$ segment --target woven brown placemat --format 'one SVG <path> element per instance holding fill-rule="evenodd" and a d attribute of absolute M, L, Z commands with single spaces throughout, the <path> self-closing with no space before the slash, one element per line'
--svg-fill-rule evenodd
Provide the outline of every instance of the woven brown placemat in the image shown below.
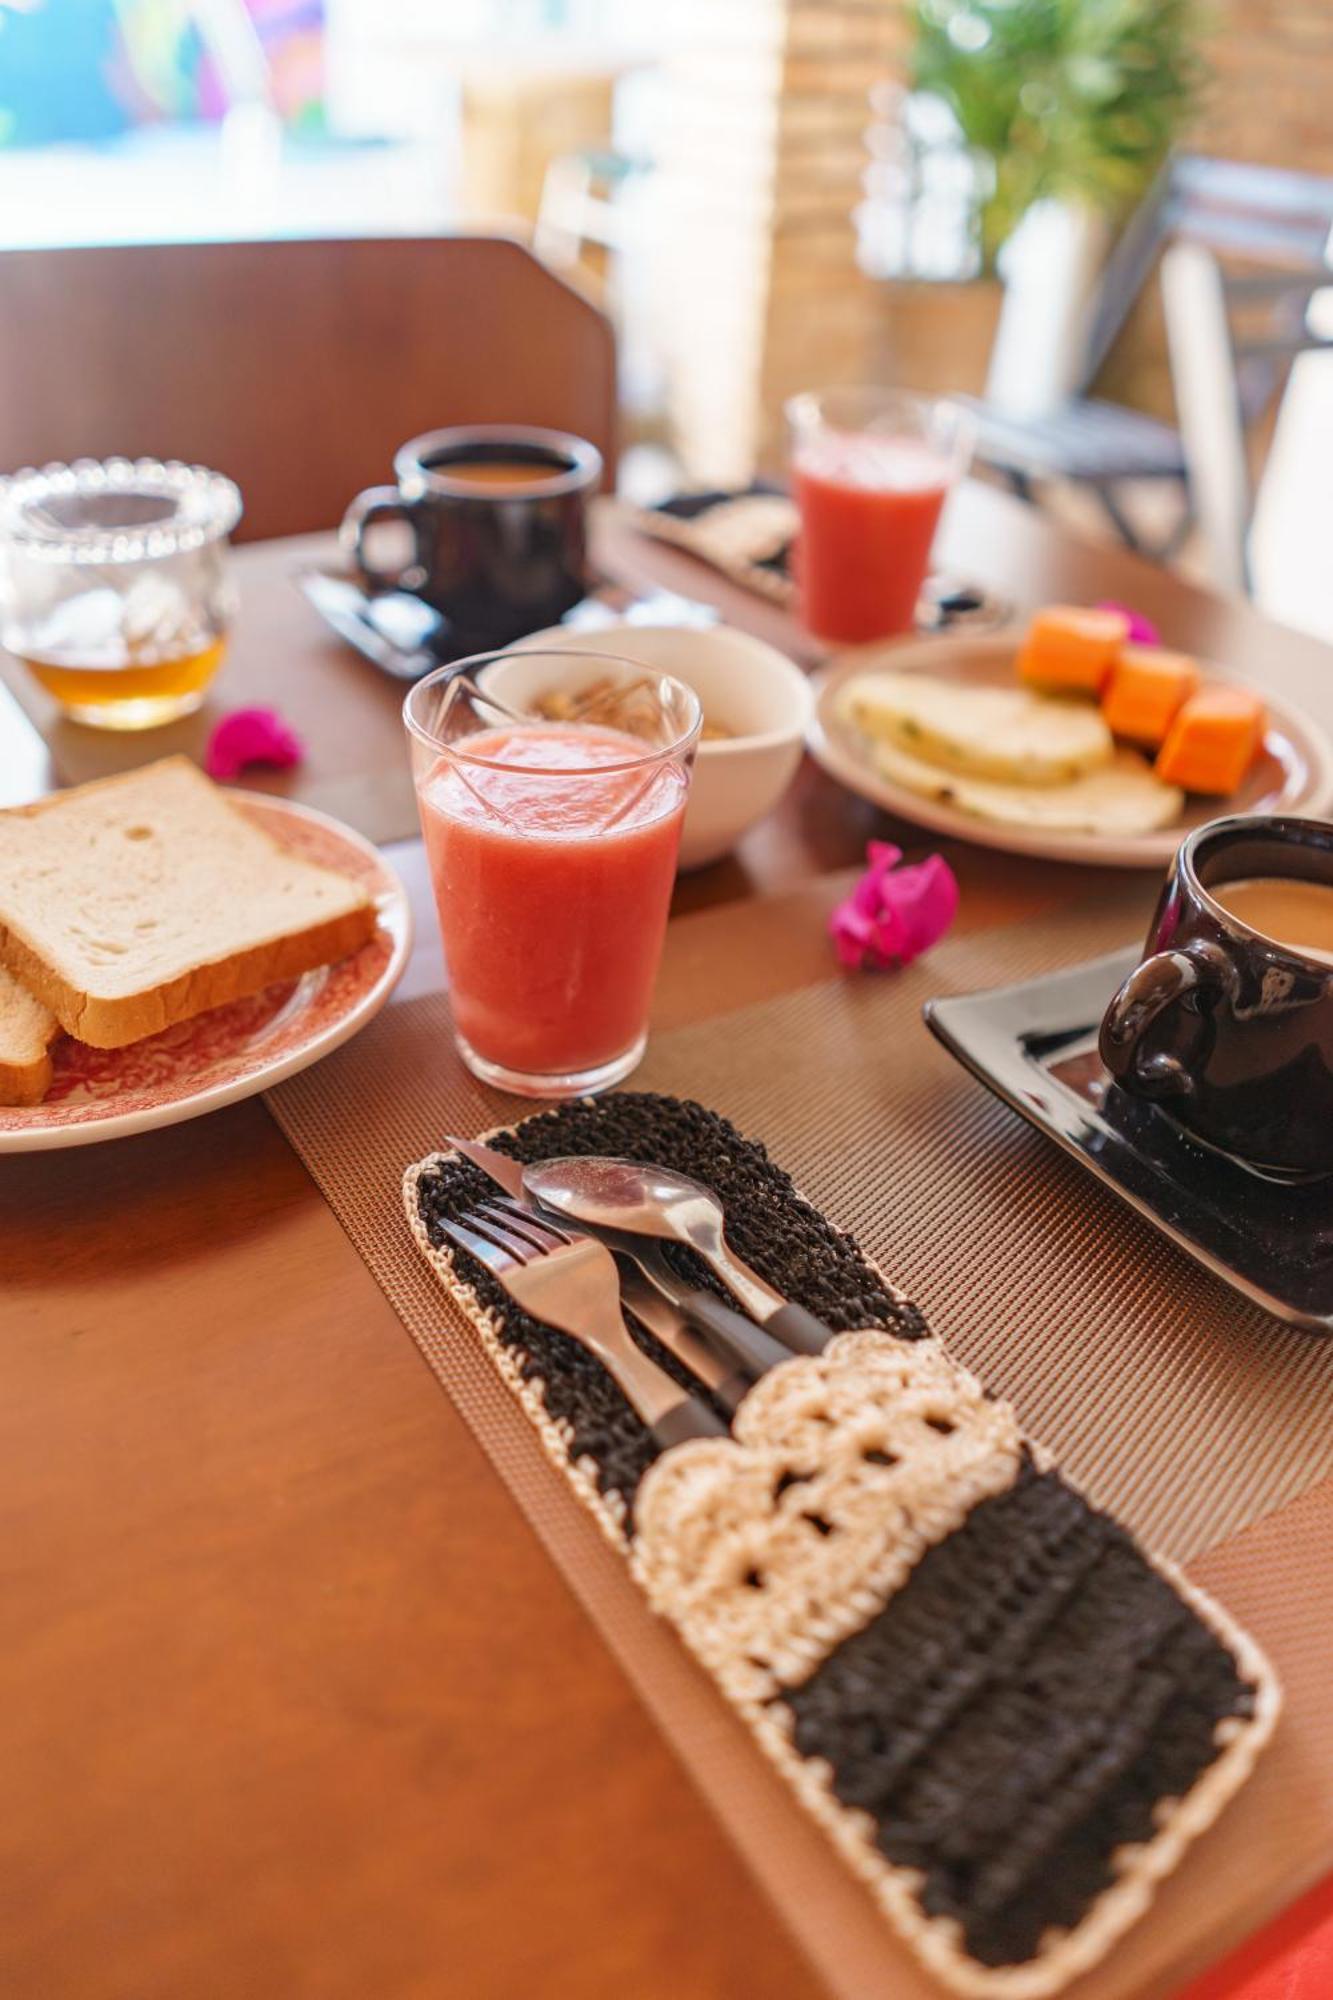
<path fill-rule="evenodd" d="M 1332 1636 L 1331 1484 L 1281 1515 L 1274 1512 L 1333 1473 L 1333 1348 L 1279 1326 L 1194 1265 L 960 1071 L 919 1022 L 923 998 L 1021 978 L 1107 950 L 1137 930 L 1141 896 L 952 942 L 901 975 L 830 982 L 658 1037 L 634 1086 L 697 1096 L 764 1141 L 810 1197 L 859 1238 L 965 1362 L 1016 1403 L 1021 1418 L 1092 1495 L 1214 1589 L 1218 1568 L 1246 1599 L 1238 1605 L 1288 1684 L 1288 1716 L 1256 1779 L 1164 1891 L 1155 1912 L 1078 1992 L 1104 2000 L 1166 1992 L 1333 1865 L 1333 1698 L 1316 1668 Z M 398 1206 L 401 1170 L 452 1130 L 476 1133 L 528 1108 L 481 1089 L 452 1055 L 447 1004 L 434 995 L 393 1008 L 352 1045 L 273 1092 L 268 1102 L 362 1255 L 685 1762 L 835 1992 L 906 1999 L 937 1991 L 906 1959 L 853 1882 L 797 1813 L 670 1635 L 649 1617 L 626 1574 L 546 1464 L 528 1423 L 418 1260 Z M 734 950 L 780 948 L 779 914 L 756 905 L 735 913 Z M 1291 1614 L 1294 1581 L 1306 1615 Z M 1288 1561 L 1272 1563 L 1274 1532 Z"/>

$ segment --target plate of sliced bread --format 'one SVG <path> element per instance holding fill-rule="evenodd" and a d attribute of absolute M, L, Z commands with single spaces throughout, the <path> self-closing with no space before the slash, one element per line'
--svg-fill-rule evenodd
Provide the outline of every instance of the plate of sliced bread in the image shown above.
<path fill-rule="evenodd" d="M 1276 812 L 1319 816 L 1333 803 L 1333 750 L 1313 721 L 1266 693 L 1262 696 L 1213 665 L 1158 646 L 1132 643 L 1120 613 L 1050 606 L 1033 617 L 1026 633 L 900 642 L 841 655 L 815 677 L 816 707 L 808 738 L 811 753 L 837 780 L 899 817 L 945 835 L 1012 852 L 1097 865 L 1165 868 L 1186 832 L 1221 813 Z"/>
<path fill-rule="evenodd" d="M 0 813 L 0 1153 L 92 1143 L 191 1118 L 267 1088 L 342 1044 L 378 1012 L 402 974 L 411 942 L 410 912 L 403 886 L 371 844 L 345 826 L 292 801 L 218 788 L 187 758 L 173 757 Z"/>

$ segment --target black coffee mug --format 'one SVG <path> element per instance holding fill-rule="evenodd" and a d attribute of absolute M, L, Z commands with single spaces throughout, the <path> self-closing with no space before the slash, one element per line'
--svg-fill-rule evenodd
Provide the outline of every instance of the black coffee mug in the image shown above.
<path fill-rule="evenodd" d="M 559 621 L 588 592 L 587 503 L 602 478 L 602 457 L 593 445 L 575 436 L 531 426 L 476 425 L 439 430 L 408 441 L 395 456 L 396 487 L 374 488 L 360 494 L 347 510 L 339 535 L 368 592 L 407 590 L 435 609 L 445 622 L 444 650 L 460 654 L 499 648 Z M 411 559 L 399 572 L 388 572 L 374 565 L 365 547 L 366 530 L 389 519 L 407 524 L 413 543 Z"/>
<path fill-rule="evenodd" d="M 1122 1089 L 1155 1102 L 1190 1133 L 1272 1178 L 1300 1181 L 1333 1172 L 1333 965 L 1264 935 L 1226 911 L 1209 892 L 1227 882 L 1275 876 L 1333 884 L 1333 825 L 1311 820 L 1255 816 L 1216 820 L 1192 832 L 1179 849 L 1149 930 L 1144 958 L 1111 1002 L 1100 1031 L 1101 1058 Z"/>

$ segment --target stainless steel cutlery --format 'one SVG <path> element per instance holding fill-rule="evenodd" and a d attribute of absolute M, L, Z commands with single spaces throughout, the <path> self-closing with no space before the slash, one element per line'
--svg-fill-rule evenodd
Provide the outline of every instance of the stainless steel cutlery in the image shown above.
<path fill-rule="evenodd" d="M 787 1300 L 745 1263 L 725 1241 L 723 1207 L 711 1190 L 679 1172 L 634 1161 L 596 1156 L 572 1156 L 538 1163 L 523 1170 L 523 1188 L 544 1207 L 572 1217 L 589 1227 L 681 1242 L 696 1251 L 739 1300 L 744 1309 L 790 1352 L 820 1354 L 831 1337 L 831 1330 L 802 1307 Z"/>
<path fill-rule="evenodd" d="M 554 1217 L 568 1233 L 589 1234 L 632 1263 L 649 1285 L 700 1333 L 728 1370 L 752 1380 L 791 1356 L 791 1350 L 745 1315 L 730 1308 L 714 1294 L 684 1280 L 668 1264 L 660 1243 L 647 1236 L 580 1223 L 565 1215 Z M 451 1138 L 445 1142 L 487 1174 L 512 1199 L 532 1211 L 549 1214 L 525 1188 L 523 1166 L 480 1142 Z"/>
<path fill-rule="evenodd" d="M 754 1380 L 744 1369 L 732 1367 L 692 1330 L 680 1308 L 651 1285 L 631 1258 L 621 1253 L 616 1259 L 620 1274 L 622 1304 L 628 1307 L 635 1318 L 670 1352 L 694 1374 L 730 1414 L 734 1412 Z"/>
<path fill-rule="evenodd" d="M 621 1311 L 620 1279 L 613 1254 L 587 1235 L 567 1235 L 532 1212 L 498 1201 L 479 1204 L 460 1218 L 441 1223 L 450 1240 L 488 1268 L 512 1298 L 534 1317 L 572 1337 L 602 1362 L 659 1444 L 666 1448 L 692 1437 L 726 1435 L 727 1426 L 701 1399 L 685 1391 L 635 1344 Z"/>
<path fill-rule="evenodd" d="M 794 1351 L 716 1295 L 682 1277 L 668 1262 L 659 1239 L 572 1220 L 569 1216 L 551 1216 L 524 1186 L 524 1168 L 505 1154 L 477 1140 L 450 1138 L 445 1142 L 480 1169 L 515 1202 L 560 1222 L 565 1231 L 588 1234 L 616 1253 L 623 1267 L 627 1259 L 662 1300 L 677 1310 L 702 1336 L 731 1371 L 753 1381 L 790 1359 Z"/>

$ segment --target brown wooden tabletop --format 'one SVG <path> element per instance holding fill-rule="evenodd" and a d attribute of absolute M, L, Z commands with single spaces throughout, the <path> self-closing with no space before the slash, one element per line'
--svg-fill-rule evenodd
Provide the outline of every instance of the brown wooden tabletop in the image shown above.
<path fill-rule="evenodd" d="M 409 1996 L 807 2000 L 822 1989 L 658 1734 L 258 1100 L 198 1122 L 108 1146 L 0 1161 L 0 1685 L 0 1992 L 28 1997 Z M 878 818 L 808 767 L 782 808 L 731 861 L 681 883 L 655 1015 L 660 1025 L 697 1018 L 828 975 L 822 919 Z M 293 717 L 312 750 L 285 788 L 388 838 L 406 834 L 396 692 L 322 629 L 289 579 L 310 544 L 272 544 L 238 555 L 242 618 L 216 706 L 267 698 Z M 1122 596 L 1160 620 L 1165 638 L 1224 660 L 1333 723 L 1333 653 L 1110 549 L 1089 549 L 997 494 L 971 488 L 953 508 L 946 560 L 1024 602 Z M 966 926 L 982 929 L 1087 893 L 1090 873 L 957 849 Z M 619 575 L 714 598 L 738 621 L 795 646 L 786 618 L 721 585 L 687 558 L 648 547 L 608 515 L 602 557 Z M 788 898 L 789 951 L 740 966 L 726 954 L 727 905 L 755 893 Z M 418 847 L 392 848 L 420 910 L 419 941 L 405 995 L 440 978 Z M 143 755 L 126 747 L 55 726 L 49 740 L 59 776 L 84 775 L 79 758 Z M 197 746 L 197 724 L 161 736 Z"/>

